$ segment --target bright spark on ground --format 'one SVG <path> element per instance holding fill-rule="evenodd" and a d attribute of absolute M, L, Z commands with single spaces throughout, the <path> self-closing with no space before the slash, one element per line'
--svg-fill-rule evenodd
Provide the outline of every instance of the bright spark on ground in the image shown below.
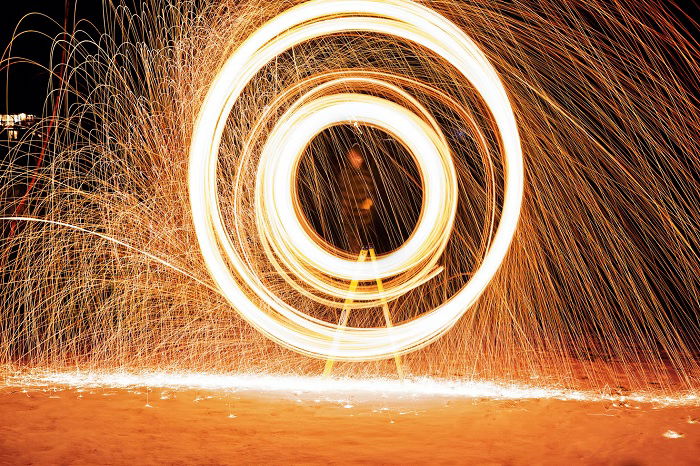
<path fill-rule="evenodd" d="M 328 378 L 304 376 L 289 376 L 258 374 L 222 374 L 187 372 L 72 371 L 49 371 L 37 370 L 6 376 L 5 385 L 15 387 L 28 387 L 54 385 L 78 388 L 104 387 L 115 388 L 153 387 L 176 389 L 197 389 L 230 392 L 266 392 L 280 395 L 300 393 L 342 395 L 354 394 L 369 397 L 386 396 L 468 398 L 512 400 L 545 399 L 597 402 L 602 401 L 650 403 L 665 405 L 700 405 L 700 398 L 697 394 L 689 393 L 676 396 L 663 396 L 650 393 L 633 393 L 625 395 L 551 387 L 540 387 L 521 384 L 509 384 L 489 381 L 454 380 L 420 377 L 401 381 L 383 378 L 358 379 L 354 378 Z"/>

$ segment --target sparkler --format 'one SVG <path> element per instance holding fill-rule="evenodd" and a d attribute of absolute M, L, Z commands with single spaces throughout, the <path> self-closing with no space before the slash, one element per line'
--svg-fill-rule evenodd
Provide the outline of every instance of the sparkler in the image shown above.
<path fill-rule="evenodd" d="M 27 220 L 1 245 L 8 254 L 0 297 L 0 360 L 52 367 L 81 363 L 96 368 L 160 368 L 203 371 L 248 371 L 262 367 L 272 372 L 317 374 L 322 364 L 268 342 L 268 337 L 306 355 L 344 360 L 382 359 L 402 352 L 408 374 L 544 381 L 600 387 L 614 383 L 632 387 L 697 388 L 699 218 L 697 93 L 698 45 L 668 6 L 652 2 L 563 4 L 552 0 L 535 5 L 494 2 L 325 1 L 299 2 L 174 2 L 155 0 L 135 16 L 123 8 L 107 8 L 106 35 L 88 41 L 85 32 L 59 36 L 69 50 L 66 77 L 53 92 L 67 96 L 70 106 L 59 106 L 45 164 L 36 171 L 10 158 L 0 177 L 3 188 L 38 177 L 26 204 Z M 322 208 L 332 204 L 332 154 L 345 148 L 339 125 L 361 134 L 387 187 L 393 221 L 408 223 L 413 204 L 399 194 L 397 177 L 420 193 L 421 216 L 409 239 L 373 262 L 358 264 L 324 238 L 303 212 L 316 211 L 324 226 L 336 220 Z M 360 365 L 339 365 L 340 374 L 385 375 L 392 361 L 375 361 Z M 337 319 L 346 297 L 353 299 L 350 327 L 333 347 Z M 386 330 L 379 305 L 387 300 L 396 326 Z M 11 216 L 18 199 L 3 193 L 3 209 Z M 364 279 L 353 293 L 346 290 L 352 278 Z M 409 155 L 400 161 L 388 140 Z M 300 186 L 307 186 L 317 197 L 303 198 Z M 51 122 L 37 126 L 36 142 Z M 417 179 L 406 164 L 413 157 Z M 372 283 L 382 277 L 384 291 Z"/>

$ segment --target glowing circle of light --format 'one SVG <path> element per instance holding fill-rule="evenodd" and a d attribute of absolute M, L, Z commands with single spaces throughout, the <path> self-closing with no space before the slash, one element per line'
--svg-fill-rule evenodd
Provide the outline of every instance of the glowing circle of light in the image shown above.
<path fill-rule="evenodd" d="M 381 359 L 419 349 L 448 331 L 479 297 L 495 274 L 507 253 L 518 222 L 524 183 L 522 153 L 514 114 L 503 85 L 487 58 L 478 47 L 461 29 L 437 12 L 409 0 L 314 0 L 289 9 L 260 27 L 234 51 L 214 80 L 202 106 L 192 134 L 188 183 L 194 228 L 207 269 L 229 303 L 249 322 L 266 336 L 294 350 L 311 356 L 351 361 Z M 268 62 L 295 45 L 326 35 L 357 32 L 379 33 L 420 45 L 447 61 L 471 83 L 489 109 L 499 134 L 504 159 L 505 185 L 501 218 L 489 248 L 481 264 L 464 287 L 443 304 L 414 319 L 389 328 L 347 328 L 338 333 L 338 326 L 312 318 L 291 307 L 279 299 L 269 298 L 266 290 L 254 289 L 256 295 L 265 299 L 266 307 L 258 306 L 244 290 L 241 282 L 254 283 L 249 277 L 236 277 L 227 264 L 232 264 L 237 271 L 245 270 L 237 261 L 222 221 L 217 198 L 217 166 L 219 147 L 229 113 L 246 85 Z"/>
<path fill-rule="evenodd" d="M 361 287 L 353 291 L 348 290 L 348 278 L 338 281 L 338 271 L 324 268 L 324 262 L 310 263 L 298 240 L 303 234 L 309 246 L 321 248 L 320 254 L 331 257 L 329 263 L 344 260 L 343 266 L 355 267 L 359 264 L 353 256 L 349 262 L 346 254 L 328 245 L 305 219 L 297 191 L 291 187 L 296 181 L 298 167 L 279 170 L 282 164 L 267 159 L 274 158 L 278 147 L 286 148 L 281 160 L 287 158 L 298 162 L 313 131 L 300 138 L 292 151 L 289 141 L 270 137 L 260 156 L 257 172 L 255 202 L 262 203 L 262 207 L 254 209 L 262 248 L 275 271 L 298 293 L 325 306 L 350 308 L 354 309 L 374 307 L 403 295 L 438 275 L 443 268 L 436 265 L 449 239 L 456 211 L 457 181 L 449 146 L 438 123 L 425 107 L 402 88 L 377 78 L 377 73 L 346 72 L 318 75 L 301 81 L 277 96 L 275 100 L 259 118 L 242 149 L 233 193 L 235 202 L 241 189 L 243 167 L 253 158 L 253 143 L 279 102 L 285 101 L 302 86 L 313 84 L 312 89 L 300 96 L 279 119 L 271 134 L 296 135 L 299 131 L 299 120 L 311 118 L 319 110 L 334 104 L 336 111 L 329 112 L 330 119 L 318 127 L 343 123 L 357 124 L 361 121 L 365 125 L 381 128 L 398 139 L 416 160 L 436 148 L 441 161 L 432 164 L 437 173 L 428 163 L 421 172 L 421 178 L 426 177 L 424 173 L 442 175 L 445 189 L 431 189 L 441 196 L 439 221 L 432 225 L 432 233 L 420 246 L 419 253 L 404 262 L 404 271 L 387 279 L 373 262 L 370 266 L 372 270 L 366 276 L 371 281 L 378 277 L 385 278 L 382 289 Z M 288 184 L 272 192 L 272 196 L 282 193 L 283 203 L 292 198 L 296 212 L 287 207 L 284 217 L 274 208 L 265 208 L 262 192 L 273 172 L 281 173 L 280 178 L 288 177 Z M 377 107 L 377 114 L 385 114 L 379 119 L 371 110 L 365 118 L 356 111 L 339 118 L 338 106 L 347 102 L 359 103 L 363 98 Z M 397 120 L 411 119 L 415 130 L 398 137 L 401 128 L 392 130 L 387 123 L 392 119 L 386 112 L 397 114 Z M 409 141 L 421 133 L 431 140 L 427 150 L 408 148 L 404 140 Z M 238 275 L 252 288 L 265 289 L 261 283 L 250 283 L 255 275 L 248 269 L 236 269 Z M 383 94 L 383 99 L 371 98 L 368 94 L 346 95 L 353 87 Z M 240 256 L 239 251 L 228 248 L 229 242 L 221 244 L 230 257 Z M 294 222 L 297 232 L 288 232 L 283 225 Z M 279 227 L 275 229 L 266 224 L 276 219 Z M 434 218 L 429 218 L 422 223 L 431 224 Z M 245 234 L 234 224 L 238 235 Z M 342 257 L 327 254 L 331 250 Z M 433 182 L 421 183 L 432 188 Z M 283 256 L 284 266 L 276 257 Z M 435 212 L 434 204 L 428 210 Z M 386 74 L 381 77 L 397 78 Z M 427 211 L 424 204 L 420 212 Z"/>
<path fill-rule="evenodd" d="M 266 207 L 268 223 L 267 234 L 274 239 L 287 238 L 290 244 L 281 244 L 288 264 L 298 258 L 313 265 L 320 272 L 348 280 L 372 281 L 378 277 L 384 279 L 404 272 L 429 255 L 433 246 L 444 246 L 452 226 L 456 210 L 457 181 L 447 142 L 424 122 L 403 107 L 383 99 L 364 94 L 336 94 L 317 99 L 281 118 L 280 123 L 268 140 L 261 156 L 258 181 Z M 324 129 L 336 124 L 359 122 L 382 129 L 404 143 L 415 156 L 423 179 L 424 193 L 424 213 L 410 238 L 400 248 L 373 262 L 359 262 L 334 255 L 314 242 L 299 220 L 293 201 L 296 169 L 309 140 Z"/>

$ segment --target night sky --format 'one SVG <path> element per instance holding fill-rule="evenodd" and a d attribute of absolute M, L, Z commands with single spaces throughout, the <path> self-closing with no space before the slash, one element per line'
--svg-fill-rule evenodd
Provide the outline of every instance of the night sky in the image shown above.
<path fill-rule="evenodd" d="M 35 65 L 24 63 L 16 63 L 18 57 L 35 61 L 45 66 L 49 65 L 52 43 L 52 39 L 61 33 L 61 29 L 67 16 L 68 29 L 72 30 L 77 19 L 79 29 L 94 29 L 82 21 L 89 21 L 100 29 L 102 24 L 102 2 L 98 0 L 27 0 L 3 0 L 0 18 L 0 48 L 3 52 L 3 60 L 9 56 L 15 57 L 10 64 L 5 60 L 0 67 L 0 113 L 24 113 L 41 114 L 46 97 L 46 92 L 49 75 L 46 71 Z M 45 37 L 35 32 L 20 36 L 14 43 L 10 54 L 7 48 L 11 41 L 19 22 L 19 31 L 40 31 L 49 37 Z M 27 17 L 30 13 L 38 13 L 47 17 L 33 14 Z M 60 54 L 55 57 L 60 60 Z"/>

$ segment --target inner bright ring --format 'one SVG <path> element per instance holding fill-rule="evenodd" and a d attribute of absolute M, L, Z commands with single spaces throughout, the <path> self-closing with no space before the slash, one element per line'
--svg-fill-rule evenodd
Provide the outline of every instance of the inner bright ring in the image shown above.
<path fill-rule="evenodd" d="M 246 320 L 271 339 L 298 352 L 316 357 L 350 361 L 383 359 L 415 350 L 438 338 L 450 329 L 479 297 L 502 263 L 517 225 L 523 194 L 523 163 L 519 137 L 513 111 L 500 79 L 484 54 L 462 30 L 435 11 L 409 0 L 316 0 L 291 8 L 268 22 L 249 37 L 230 57 L 214 80 L 201 108 L 192 136 L 189 171 L 189 192 L 194 226 L 206 265 L 213 279 L 229 302 Z M 468 283 L 448 301 L 414 319 L 389 328 L 347 328 L 338 333 L 338 326 L 312 318 L 271 295 L 254 277 L 234 275 L 228 264 L 238 272 L 247 270 L 237 257 L 224 228 L 217 197 L 217 164 L 220 141 L 231 109 L 246 85 L 269 61 L 298 44 L 327 35 L 370 31 L 413 43 L 430 50 L 448 62 L 471 83 L 489 109 L 498 130 L 504 157 L 505 183 L 503 207 L 500 221 L 488 252 Z M 332 270 L 332 264 L 320 255 L 302 259 L 326 270 Z M 249 285 L 266 306 L 259 306 L 243 291 L 242 282 Z M 346 105 L 362 101 L 361 94 L 343 94 Z M 361 271 L 347 265 L 344 276 Z M 387 271 L 396 265 L 394 258 L 385 262 Z M 436 215 L 430 208 L 426 202 L 425 215 Z"/>

